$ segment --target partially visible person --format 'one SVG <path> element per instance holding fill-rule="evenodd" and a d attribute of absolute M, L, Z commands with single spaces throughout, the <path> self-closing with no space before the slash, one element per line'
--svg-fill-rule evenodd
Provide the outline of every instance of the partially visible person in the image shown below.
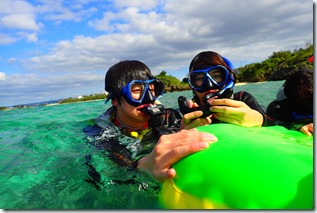
<path fill-rule="evenodd" d="M 276 96 L 276 100 L 280 101 L 284 99 L 286 99 L 286 97 L 284 92 L 285 82 L 284 83 L 279 90 Z M 313 55 L 309 57 L 308 61 L 309 63 L 313 63 L 314 59 L 314 56 Z M 309 69 L 307 68 L 303 67 L 305 68 L 299 68 L 302 69 Z"/>
<path fill-rule="evenodd" d="M 194 96 L 192 100 L 188 100 L 187 104 L 189 108 L 194 108 L 208 103 L 211 105 L 209 108 L 211 115 L 207 117 L 199 117 L 204 113 L 201 111 L 197 111 L 184 114 L 181 126 L 181 128 L 188 129 L 207 124 L 225 122 L 247 127 L 272 125 L 272 119 L 270 119 L 254 97 L 250 93 L 243 91 L 233 93 L 233 89 L 236 81 L 235 72 L 232 64 L 228 59 L 213 51 L 203 51 L 196 55 L 192 60 L 189 67 L 189 72 L 187 80 L 194 93 Z"/>
<path fill-rule="evenodd" d="M 110 67 L 105 76 L 105 90 L 109 93 L 107 101 L 111 101 L 112 105 L 105 113 L 94 120 L 94 125 L 87 127 L 84 131 L 93 138 L 90 143 L 99 149 L 106 151 L 109 158 L 121 166 L 127 167 L 131 169 L 138 169 L 145 172 L 158 181 L 162 181 L 175 176 L 176 172 L 171 166 L 180 159 L 188 155 L 201 150 L 207 148 L 211 142 L 215 142 L 217 138 L 210 134 L 199 132 L 196 130 L 185 130 L 179 131 L 181 116 L 176 110 L 165 108 L 157 99 L 163 94 L 164 84 L 153 76 L 149 68 L 142 62 L 135 60 L 125 60 L 117 63 Z M 97 175 L 94 168 L 90 167 L 91 176 Z"/>
<path fill-rule="evenodd" d="M 303 68 L 296 72 L 287 78 L 284 84 L 283 91 L 285 95 L 285 98 L 277 100 L 272 101 L 268 106 L 266 111 L 267 115 L 273 118 L 276 125 L 280 125 L 284 126 L 289 129 L 296 130 L 300 131 L 307 135 L 313 135 L 313 70 L 307 68 Z"/>

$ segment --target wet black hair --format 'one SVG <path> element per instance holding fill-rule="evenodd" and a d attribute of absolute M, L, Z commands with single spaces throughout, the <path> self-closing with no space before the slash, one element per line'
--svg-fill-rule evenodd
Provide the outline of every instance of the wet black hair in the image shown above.
<path fill-rule="evenodd" d="M 108 99 L 113 99 L 118 98 L 119 105 L 121 102 L 121 88 L 128 84 L 130 81 L 135 80 L 149 80 L 154 78 L 154 77 L 151 73 L 150 69 L 143 63 L 137 60 L 125 60 L 117 63 L 110 67 L 105 76 L 105 89 L 109 94 Z"/>
<path fill-rule="evenodd" d="M 313 70 L 311 69 L 306 69 L 306 68 L 298 71 L 293 74 L 286 79 L 285 83 L 284 92 L 292 108 L 292 110 L 298 113 L 307 114 L 313 114 Z"/>

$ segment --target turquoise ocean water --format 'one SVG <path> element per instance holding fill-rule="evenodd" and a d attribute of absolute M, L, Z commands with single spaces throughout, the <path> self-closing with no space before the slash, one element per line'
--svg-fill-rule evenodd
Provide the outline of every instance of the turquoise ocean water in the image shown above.
<path fill-rule="evenodd" d="M 49 106 L 41 106 L 33 108 L 4 111 L 0 111 L 0 147 L 1 151 L 0 164 L 0 209 L 7 209 L 129 209 L 153 209 L 158 208 L 157 200 L 158 184 L 143 174 L 136 172 L 129 172 L 117 166 L 103 155 L 101 151 L 90 146 L 82 130 L 90 123 L 92 119 L 103 113 L 111 105 L 100 100 L 96 101 Z M 276 81 L 236 86 L 234 91 L 246 90 L 255 96 L 261 105 L 265 108 L 274 98 L 283 81 Z M 92 156 L 92 162 L 100 173 L 102 184 L 98 190 L 86 181 L 88 169 L 84 160 L 87 155 Z M 177 99 L 181 94 L 189 98 L 193 95 L 191 91 L 167 93 L 159 100 L 167 107 L 178 108 Z"/>

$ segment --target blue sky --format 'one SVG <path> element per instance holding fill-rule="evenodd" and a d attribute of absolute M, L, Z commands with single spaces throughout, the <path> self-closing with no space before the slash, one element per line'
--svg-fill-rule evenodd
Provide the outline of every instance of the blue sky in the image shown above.
<path fill-rule="evenodd" d="M 197 0 L 193 2 L 186 0 L 119 0 L 115 1 L 105 0 L 0 0 L 0 106 L 8 106 L 104 92 L 104 75 L 110 66 L 121 60 L 132 59 L 140 60 L 149 66 L 154 74 L 159 74 L 163 69 L 169 75 L 182 79 L 188 71 L 188 67 L 192 58 L 201 51 L 208 50 L 215 51 L 226 57 L 237 67 L 267 59 L 274 51 L 291 50 L 305 48 L 307 44 L 313 44 L 313 2 L 306 0 L 302 1 L 294 0 L 263 0 L 259 1 L 247 0 Z"/>

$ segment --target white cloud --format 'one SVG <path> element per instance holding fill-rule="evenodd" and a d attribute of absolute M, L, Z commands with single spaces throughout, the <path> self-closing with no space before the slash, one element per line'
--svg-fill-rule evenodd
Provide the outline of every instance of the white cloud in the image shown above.
<path fill-rule="evenodd" d="M 95 90 L 99 93 L 103 92 L 103 83 L 104 79 L 102 74 L 98 73 L 85 73 L 88 75 L 51 75 L 47 76 L 31 74 L 20 74 L 6 75 L 0 72 L 0 80 L 2 80 L 0 86 L 0 92 L 1 102 L 0 106 L 8 106 L 12 105 L 36 102 L 57 99 L 71 97 L 76 97 L 79 95 L 88 95 L 94 93 Z"/>
<path fill-rule="evenodd" d="M 144 61 L 155 69 L 163 67 L 177 69 L 174 64 L 180 67 L 186 67 L 192 57 L 200 51 L 210 49 L 225 55 L 238 63 L 242 61 L 258 61 L 266 59 L 273 51 L 285 50 L 305 46 L 305 42 L 312 41 L 313 36 L 312 21 L 309 17 L 311 9 L 310 4 L 305 4 L 295 1 L 289 1 L 286 8 L 285 1 L 268 1 L 264 2 L 242 1 L 233 2 L 229 1 L 218 1 L 211 4 L 210 1 L 201 0 L 189 5 L 186 0 L 172 1 L 166 1 L 165 9 L 167 14 L 154 11 L 143 12 L 134 5 L 141 2 L 127 1 L 116 2 L 123 9 L 116 12 L 106 12 L 101 19 L 89 23 L 97 28 L 95 29 L 109 31 L 114 33 L 95 37 L 77 36 L 71 41 L 63 41 L 56 44 L 50 54 L 34 57 L 24 62 L 32 69 L 58 72 L 64 70 L 69 72 L 78 70 L 105 69 L 110 66 L 114 60 L 136 58 Z M 153 1 L 147 8 L 155 6 Z M 225 8 L 225 10 L 218 9 Z"/>
<path fill-rule="evenodd" d="M 46 20 L 54 21 L 56 23 L 60 23 L 64 21 L 74 21 L 78 22 L 83 20 L 83 18 L 87 18 L 98 10 L 98 8 L 94 7 L 85 7 L 85 4 L 87 4 L 91 1 L 78 1 L 65 2 L 61 0 L 56 1 L 49 1 L 43 0 L 45 1 L 40 1 L 41 3 L 36 8 L 37 13 L 43 15 Z"/>
<path fill-rule="evenodd" d="M 4 72 L 0 72 L 0 81 L 2 81 L 6 79 L 6 74 Z"/>
<path fill-rule="evenodd" d="M 114 1 L 115 6 L 120 9 L 128 7 L 134 7 L 138 8 L 142 10 L 146 10 L 155 9 L 156 6 L 163 1 L 155 0 L 146 0 L 148 1 L 140 0 L 118 0 Z"/>
<path fill-rule="evenodd" d="M 1 16 L 3 14 L 18 14 L 29 13 L 33 13 L 34 11 L 34 9 L 32 5 L 26 1 L 20 0 L 1 0 L 0 3 L 0 8 L 1 8 L 0 12 Z"/>
<path fill-rule="evenodd" d="M 0 33 L 0 45 L 5 45 L 13 43 L 18 39 L 14 38 L 7 34 Z"/>
<path fill-rule="evenodd" d="M 142 1 L 126 0 L 115 1 L 115 5 L 110 1 L 97 0 L 91 1 L 78 0 L 71 3 L 60 0 L 54 1 L 37 0 L 35 4 L 27 9 L 27 13 L 34 16 L 28 16 L 42 31 L 36 32 L 29 23 L 30 31 L 22 30 L 14 34 L 4 33 L 0 34 L 0 44 L 9 44 L 22 39 L 32 42 L 37 42 L 37 46 L 33 46 L 32 51 L 24 52 L 14 56 L 21 64 L 23 75 L 7 74 L 6 80 L 1 82 L 0 91 L 4 90 L 9 88 L 22 96 L 23 92 L 21 85 L 37 98 L 38 92 L 44 92 L 53 97 L 57 96 L 50 90 L 60 91 L 70 89 L 86 89 L 85 85 L 90 85 L 103 89 L 104 74 L 109 67 L 120 60 L 135 59 L 144 61 L 156 75 L 163 70 L 170 74 L 180 78 L 185 75 L 190 61 L 199 52 L 205 50 L 216 51 L 230 59 L 236 67 L 264 60 L 275 51 L 290 50 L 303 47 L 313 41 L 313 5 L 304 1 L 290 0 L 286 2 L 281 0 L 255 1 L 248 0 L 236 1 L 226 0 L 220 1 L 198 0 L 193 3 L 183 0 Z M 92 30 L 77 32 L 65 31 L 66 35 L 55 43 L 50 43 L 46 36 L 53 32 L 49 31 L 48 24 L 52 25 L 66 21 L 80 21 L 85 19 Z M 7 11 L 0 12 L 0 18 L 14 13 Z M 93 14 L 93 18 L 86 19 Z M 18 69 L 18 62 L 14 67 Z M 92 6 L 91 2 L 98 3 Z M 13 14 L 26 14 L 17 12 Z"/>
<path fill-rule="evenodd" d="M 35 20 L 35 16 L 33 6 L 26 1 L 16 0 L 3 0 L 1 1 L 0 2 L 0 9 L 1 7 L 0 16 L 0 26 L 4 27 L 5 28 L 16 29 L 35 30 L 35 31 L 39 30 L 39 26 L 37 24 Z"/>
<path fill-rule="evenodd" d="M 16 59 L 18 58 L 12 57 L 6 61 L 8 62 L 6 63 L 12 64 L 16 63 L 18 60 Z"/>
<path fill-rule="evenodd" d="M 38 31 L 39 29 L 38 25 L 36 23 L 32 14 L 11 14 L 5 16 L 0 19 L 0 25 L 7 28 L 20 29 L 33 30 Z"/>

